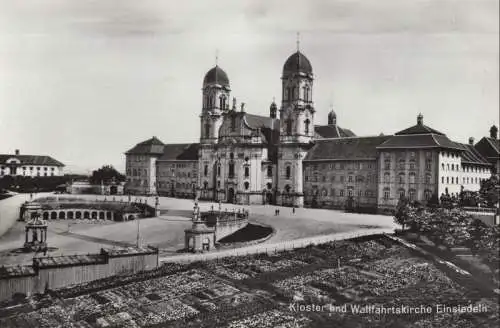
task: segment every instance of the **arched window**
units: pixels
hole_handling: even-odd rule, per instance
[[[308,135],[309,133],[309,129],[310,121],[311,120],[307,119],[304,121],[305,127],[305,134]]]
[[[229,164],[228,169],[228,174],[229,178],[234,178],[234,162],[231,161]]]
[[[267,183],[266,187],[267,187],[268,190],[271,190],[272,188],[272,184],[271,183]]]
[[[426,162],[426,170],[431,170],[432,168],[432,161],[431,159],[427,159]]]
[[[416,160],[411,159],[413,160],[410,160],[410,170],[415,170],[415,164],[416,166],[415,161]]]
[[[414,201],[416,196],[416,192],[415,189],[410,189],[409,192],[409,199],[410,201]]]
[[[304,101],[308,101],[308,95],[307,88],[305,85],[303,88],[303,99]]]
[[[286,193],[289,193],[291,189],[290,185],[285,185],[284,190]]]
[[[217,176],[220,176],[221,174],[221,166],[219,163],[217,166]]]
[[[383,192],[384,198],[384,200],[388,200],[390,197],[390,189],[388,188],[384,188]]]
[[[208,189],[208,182],[206,181],[203,182],[203,187],[204,189]]]
[[[291,177],[291,168],[292,167],[288,166],[286,168],[286,179],[290,179]]]
[[[273,169],[271,165],[268,165],[267,168],[267,177],[272,177],[273,175]]]
[[[289,87],[287,87],[286,92],[287,96],[286,99],[290,100],[292,99],[291,88]]]
[[[234,154],[232,151],[230,154],[230,159],[233,160],[234,158]]]
[[[409,175],[409,183],[415,183],[415,179],[416,177],[414,172],[411,172]]]
[[[205,165],[204,168],[204,176],[208,176],[208,165]]]
[[[249,188],[249,183],[247,180],[245,183],[244,181],[244,186],[245,190],[248,190]]]
[[[404,170],[405,168],[405,161],[404,159],[400,159],[399,162],[399,168],[400,170]]]
[[[403,173],[401,173],[398,175],[399,181],[400,184],[404,184],[405,182],[405,174]]]
[[[426,184],[430,184],[431,182],[431,176],[430,174],[426,174],[425,178],[425,182]]]
[[[386,170],[390,170],[390,159],[385,159],[384,162],[384,167]]]
[[[445,168],[445,164],[443,162],[442,164],[441,167],[442,165],[442,170],[446,169]]]
[[[244,175],[245,177],[249,177],[250,173],[249,167],[247,166],[245,166],[244,169]]]
[[[432,192],[429,190],[425,190],[424,193],[425,200],[428,201],[430,200],[432,196]]]
[[[399,198],[401,199],[405,197],[405,191],[404,189],[400,189],[398,190]]]
[[[210,136],[210,125],[207,121],[207,123],[205,123],[205,138],[209,138]]]
[[[291,92],[291,98],[293,101],[296,97],[295,92],[296,94],[296,88],[294,87],[292,87]]]
[[[288,135],[292,134],[292,126],[293,122],[292,119],[288,119],[286,122],[286,134]]]
[[[385,183],[389,183],[390,181],[390,173],[385,173],[384,176],[384,181]]]
[[[449,184],[449,177],[446,177],[446,183]]]

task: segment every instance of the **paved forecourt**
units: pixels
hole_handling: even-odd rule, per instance
[[[184,229],[191,227],[190,212],[193,207],[193,200],[159,197],[159,207],[163,213],[160,217],[124,222],[105,222],[101,224],[79,223],[74,220],[57,220],[49,222],[48,235],[49,246],[56,249],[50,251],[49,255],[76,254],[97,252],[102,247],[108,248],[130,246],[136,245],[138,229],[141,243],[153,245],[159,247],[161,256],[164,257],[176,255],[184,246]],[[240,208],[250,210],[250,221],[273,226],[276,230],[276,234],[263,244],[271,244],[319,236],[360,231],[395,228],[392,217],[378,215],[346,213],[339,211],[299,208],[293,213],[291,208],[281,207],[270,205],[253,205],[247,206],[222,203],[222,209],[235,210]],[[16,222],[12,229],[0,238],[0,265],[26,263],[32,260],[33,254],[24,254],[14,252],[22,245],[24,238],[24,223]],[[104,200],[105,196],[87,195],[59,195],[63,197],[82,198],[92,200]],[[212,206],[217,209],[219,204],[208,202],[200,202],[201,211],[211,210]],[[140,198],[143,203],[146,198],[148,204],[153,205],[155,201],[155,197],[132,197],[132,202]],[[115,200],[128,201],[128,196],[115,196]],[[280,210],[280,216],[274,215],[276,209]],[[112,200],[113,196],[106,196],[106,200]]]

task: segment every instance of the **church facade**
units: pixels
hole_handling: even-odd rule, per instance
[[[351,207],[375,210],[389,210],[395,207],[401,196],[424,202],[445,193],[456,194],[463,188],[467,190],[479,190],[480,181],[491,176],[492,164],[476,150],[472,142],[463,144],[452,141],[444,134],[425,125],[421,113],[417,118],[416,124],[393,135],[366,137],[358,137],[350,130],[337,125],[337,114],[332,110],[328,112],[328,125],[315,125],[316,110],[313,100],[314,77],[311,62],[298,50],[285,61],[281,78],[282,87],[281,104],[271,103],[268,117],[248,113],[244,103],[238,104],[232,96],[228,75],[217,65],[206,73],[203,82],[199,142],[186,144],[165,144],[155,137],[138,144],[126,152],[127,192],[134,194],[156,194],[175,197],[198,197],[202,199],[243,204],[275,204],[284,206],[342,208]]]

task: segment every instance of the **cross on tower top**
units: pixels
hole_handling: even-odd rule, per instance
[[[217,48],[216,50],[215,58],[215,62],[216,66],[218,66],[218,62],[219,52]]]
[[[296,42],[297,46],[297,51],[301,50],[300,49],[300,32],[297,32],[297,38]]]

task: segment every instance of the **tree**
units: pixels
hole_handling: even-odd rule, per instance
[[[481,182],[480,192],[479,192],[481,196],[486,202],[489,207],[494,207],[499,202],[500,192],[500,186],[499,177],[493,174],[490,178]]]
[[[93,171],[91,176],[89,180],[91,184],[109,184],[113,182],[121,182],[126,180],[125,176],[118,172],[113,166],[109,165],[105,165],[98,169]]]
[[[405,230],[406,227],[410,228],[412,224],[411,224],[414,219],[415,212],[413,208],[410,206],[409,201],[406,197],[402,196],[399,200],[396,208],[396,212],[394,218],[395,223],[396,223],[402,226],[402,230]]]

